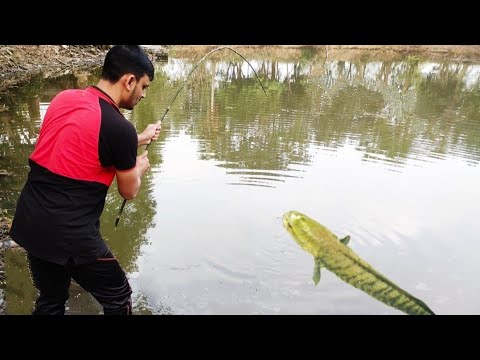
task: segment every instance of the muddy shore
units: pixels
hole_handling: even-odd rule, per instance
[[[65,74],[86,68],[96,65],[102,65],[106,54],[111,45],[0,45],[0,92],[12,86],[27,82],[31,77],[40,73],[47,77]],[[145,48],[152,59],[166,56],[166,49],[160,45],[152,48],[147,47]]]

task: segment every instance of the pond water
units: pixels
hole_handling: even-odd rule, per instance
[[[151,169],[145,176],[139,197],[127,203],[117,230],[113,225],[122,201],[114,184],[109,192],[100,230],[125,270],[133,288],[134,309],[136,314],[402,314],[322,269],[321,281],[316,287],[312,280],[314,258],[299,247],[282,226],[282,215],[289,210],[299,210],[323,224],[340,237],[351,235],[349,247],[386,277],[427,304],[436,314],[480,314],[480,284],[476,279],[480,266],[476,256],[480,251],[477,230],[480,196],[480,64],[429,62],[410,57],[399,61],[320,61],[312,55],[289,61],[273,58],[249,59],[267,90],[266,96],[246,61],[233,57],[222,60],[206,60],[195,70],[164,119],[160,140],[148,147]],[[0,177],[0,208],[11,216],[29,169],[27,160],[34,147],[45,111],[54,95],[62,89],[97,84],[99,68],[52,78],[37,77],[27,84],[0,94],[0,168],[12,174]],[[160,119],[197,59],[169,57],[168,62],[156,62],[156,74],[144,100],[133,110],[123,112],[139,130]],[[7,278],[5,290],[7,314],[28,314],[32,311],[33,291],[23,253],[8,250],[5,257]],[[74,283],[69,302],[69,314],[94,314],[102,312],[97,303]]]

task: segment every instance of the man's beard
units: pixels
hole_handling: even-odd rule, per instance
[[[134,95],[132,94],[133,95],[129,98],[128,105],[124,108],[128,110],[133,110],[134,106],[135,106],[139,103],[140,99],[137,101],[136,102],[134,101],[135,99]]]

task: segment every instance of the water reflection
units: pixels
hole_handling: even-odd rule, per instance
[[[131,278],[137,313],[393,313],[325,276],[322,292],[309,287],[310,260],[298,253],[282,229],[280,215],[293,208],[311,214],[334,231],[352,234],[351,247],[378,266],[379,271],[387,272],[442,313],[480,313],[476,300],[480,294],[472,275],[478,267],[473,255],[476,251],[476,218],[480,196],[478,188],[480,149],[480,65],[468,63],[430,63],[410,56],[402,61],[320,61],[315,53],[306,53],[304,57],[289,63],[273,59],[250,59],[267,90],[266,98],[248,65],[234,57],[221,60],[207,60],[196,71],[171,108],[163,124],[160,140],[148,149],[152,170],[145,176],[142,189],[137,199],[128,203],[116,232],[113,223],[122,201],[114,186],[108,193],[101,232]],[[11,214],[27,173],[27,158],[32,151],[44,113],[53,96],[62,89],[97,83],[98,69],[90,73],[68,74],[54,79],[38,77],[26,85],[0,94],[0,168],[14,175],[0,177],[0,207]],[[145,98],[134,111],[124,113],[140,129],[161,116],[196,61],[171,58],[165,63],[156,63],[156,75]],[[77,313],[98,311],[81,301],[71,311]]]

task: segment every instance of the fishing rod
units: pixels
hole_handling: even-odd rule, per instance
[[[169,111],[173,103],[187,82],[190,76],[201,63],[211,54],[218,51],[225,49],[231,50],[245,60],[252,69],[256,77],[262,88],[263,92],[267,95],[266,91],[255,70],[248,60],[242,55],[238,52],[232,48],[228,46],[222,46],[212,50],[203,56],[196,64],[189,73],[176,93],[171,102],[166,109],[165,112],[159,122],[161,124],[163,120]],[[127,201],[125,198],[119,210],[117,217],[115,221],[115,229],[116,229],[120,219],[122,213]],[[147,144],[145,150],[146,150],[151,143]]]

